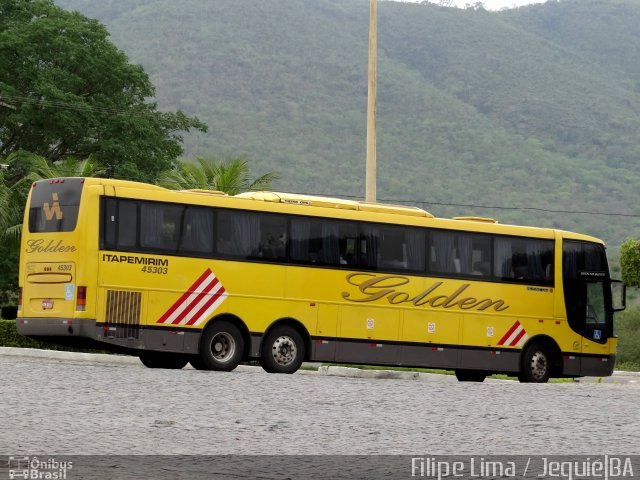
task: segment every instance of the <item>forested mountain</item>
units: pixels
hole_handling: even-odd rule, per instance
[[[378,196],[381,201],[412,201],[439,216],[470,215],[492,216],[503,222],[564,228],[596,235],[615,245],[628,236],[640,235],[640,52],[640,2],[636,0],[565,0],[500,12],[446,8],[432,5],[379,1],[378,48]],[[209,125],[209,133],[188,136],[186,155],[245,155],[257,175],[273,169],[282,175],[276,186],[280,190],[347,196],[363,196],[367,89],[368,0],[58,0],[58,4],[101,20],[133,62],[142,64],[156,86],[159,106],[197,116]],[[546,210],[611,213],[616,215],[571,214]],[[482,208],[474,205],[506,207],[502,209]]]

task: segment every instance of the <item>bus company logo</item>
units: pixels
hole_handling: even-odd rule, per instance
[[[52,199],[53,201],[51,207],[49,202],[43,202],[43,210],[45,217],[47,221],[51,221],[55,215],[56,220],[62,220],[63,216],[63,213],[60,207],[58,196],[58,194],[54,192],[52,195]]]
[[[160,318],[156,323],[163,324],[197,326],[209,317],[225,300],[228,294],[220,281],[210,269],[207,269]]]
[[[49,458],[42,460],[37,457],[19,456],[9,456],[8,461],[8,472],[10,480],[19,479],[39,479],[62,480],[67,479],[67,471],[73,469],[73,461],[59,461],[53,458]]]
[[[56,240],[51,240],[47,243],[42,239],[33,239],[27,241],[25,252],[28,253],[68,253],[76,251],[76,247],[71,245],[65,245],[62,240],[54,241]]]
[[[416,307],[425,307],[449,309],[454,307],[464,310],[474,310],[482,311],[492,308],[499,313],[509,308],[502,299],[479,298],[467,295],[470,284],[463,284],[456,290],[452,292],[446,292],[444,282],[436,282],[425,290],[417,294],[410,293],[401,288],[410,283],[410,279],[402,276],[369,274],[365,273],[354,273],[347,275],[346,280],[350,285],[357,287],[359,296],[350,292],[342,291],[342,298],[348,301],[360,303],[371,302],[384,299],[391,305],[410,304]]]
[[[512,346],[510,347],[519,346],[522,344],[528,339],[528,335],[526,331],[519,321],[516,321],[503,337],[499,340],[498,345],[501,346]]]

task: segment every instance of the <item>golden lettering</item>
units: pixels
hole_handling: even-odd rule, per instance
[[[437,282],[433,284],[433,285],[423,292],[415,297],[411,302],[416,306],[421,306],[429,303],[428,295],[430,294],[444,283],[442,282]]]
[[[426,303],[428,304],[435,308],[443,306],[446,301],[447,301],[448,297],[446,295],[443,295],[432,298]],[[435,303],[438,302],[437,304]]]
[[[492,306],[493,306],[495,311],[503,311],[510,307],[504,305],[504,300],[495,300],[485,299],[478,302],[477,306],[478,310],[482,311]]]
[[[457,304],[459,308],[464,309],[464,310],[474,308],[477,304],[477,300],[474,298],[472,298],[468,297],[470,298],[465,298],[460,300]]]
[[[410,283],[410,279],[402,276],[394,275],[380,275],[365,273],[351,273],[346,278],[347,283],[357,288],[358,292],[361,296],[354,295],[346,291],[342,292],[342,297],[350,302],[365,303],[385,299],[390,305],[397,305],[409,303],[416,307],[427,306],[434,308],[450,309],[456,307],[463,310],[476,309],[483,312],[491,307],[496,311],[500,312],[509,308],[501,298],[495,300],[487,298],[480,300],[471,296],[460,298],[462,294],[470,288],[472,284],[464,284],[459,287],[452,294],[447,294],[446,291],[439,295],[431,296],[444,285],[444,282],[436,282],[422,292],[414,296],[409,292],[399,288]]]
[[[367,297],[359,299],[350,298],[350,293],[346,292],[342,292],[342,297],[350,301],[357,302],[368,302],[377,300],[395,292],[394,287],[398,287],[408,283],[409,279],[397,276],[387,276],[377,277],[373,274],[354,273],[347,276],[345,280],[352,285],[357,286],[362,294],[367,295]],[[355,277],[371,277],[359,283],[354,283]]]

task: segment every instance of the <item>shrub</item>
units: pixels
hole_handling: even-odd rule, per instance
[[[638,239],[629,238],[621,245],[620,256],[620,261],[622,273],[622,279],[627,285],[635,287],[640,287],[640,240]]]
[[[0,320],[0,347],[34,348],[38,349],[72,351],[82,352],[103,353],[108,353],[110,352],[100,350],[80,349],[76,349],[47,342],[34,340],[23,336],[18,333],[16,327],[16,322],[13,320]]]
[[[616,315],[616,333],[619,338],[617,360],[619,364],[636,365],[640,365],[640,310],[636,309],[629,309]]]

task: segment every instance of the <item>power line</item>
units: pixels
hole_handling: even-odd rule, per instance
[[[2,94],[0,99],[5,99],[14,102],[22,102],[45,107],[78,111],[93,111],[99,113],[118,115],[126,115],[134,117],[150,117],[163,112],[159,111],[146,112],[114,107],[105,107],[86,103],[80,104],[76,104],[59,100],[38,99],[22,95]],[[144,103],[137,103],[131,107],[138,106],[149,106],[152,104]],[[12,106],[13,111],[18,107]]]
[[[537,207],[515,207],[449,203],[419,200],[379,199],[383,202],[388,203],[397,203],[453,207],[476,208],[495,210],[528,211],[534,211],[548,213],[558,213],[576,215],[589,215],[608,216],[632,218],[640,218],[638,214],[615,213],[609,212],[577,211],[554,209],[549,209]],[[127,109],[102,107],[87,104],[79,105],[61,101],[39,99],[18,95],[12,95],[2,94],[0,98],[15,102],[27,102],[40,105],[79,111],[95,111],[99,113],[145,117],[154,115],[161,112],[132,112]],[[342,198],[362,200],[362,197],[351,195],[336,195],[317,193],[311,193],[311,195],[328,196],[333,196]],[[207,187],[215,189],[225,188],[226,186],[207,185]],[[180,186],[179,182],[171,180],[165,180],[164,183],[173,183]],[[129,179],[137,181],[144,181],[144,179]],[[17,107],[11,106],[13,110]]]
[[[535,207],[529,207],[515,206],[511,207],[503,206],[495,206],[471,204],[449,203],[431,201],[417,200],[380,199],[381,202],[391,204],[402,204],[442,206],[451,207],[476,208],[495,210],[530,211],[534,211],[548,213],[556,213],[576,215],[591,215],[634,218],[640,218],[640,214],[632,214],[608,212],[599,212],[572,210],[550,209]],[[329,197],[351,199],[359,201],[363,201],[363,196],[310,192],[306,195],[311,195]],[[222,185],[200,184],[198,188],[217,190],[223,190],[230,185]],[[165,179],[158,183],[173,184],[179,187],[183,187],[180,181],[170,179]],[[131,180],[131,178],[119,178],[123,180]],[[259,189],[250,189],[254,191],[259,191]],[[144,181],[142,178],[135,181]]]

